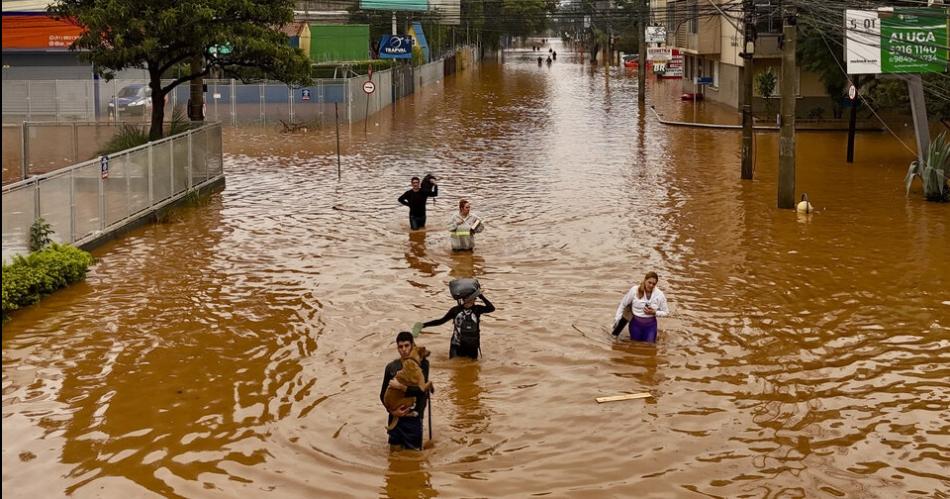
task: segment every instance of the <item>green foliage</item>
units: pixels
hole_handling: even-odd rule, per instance
[[[187,131],[191,129],[192,125],[190,120],[186,114],[183,106],[178,106],[173,109],[172,117],[169,126],[169,135],[176,135]]]
[[[426,63],[424,59],[424,53],[421,47],[415,44],[412,49],[412,66],[420,66]]]
[[[153,103],[150,137],[153,141],[163,136],[164,98],[178,85],[208,75],[214,68],[238,76],[249,67],[259,69],[271,78],[293,85],[310,84],[310,62],[300,49],[291,47],[280,27],[293,21],[294,0],[149,0],[56,0],[48,9],[52,17],[68,20],[86,29],[70,48],[83,51],[79,56],[92,63],[99,73],[110,80],[121,69],[143,67],[149,72]],[[194,69],[162,86],[161,76],[171,69],[196,57],[201,61]],[[226,54],[219,47],[229,48]]]
[[[777,77],[770,66],[766,71],[758,73],[755,77],[755,84],[759,93],[766,101],[767,113],[771,115],[771,104],[772,98],[777,82]]]
[[[947,132],[943,132],[936,139],[932,141],[928,149],[924,165],[920,165],[918,161],[912,161],[905,179],[906,192],[909,194],[914,178],[919,176],[922,180],[926,200],[942,202],[950,201],[950,162],[950,141],[947,136]]]
[[[382,71],[394,67],[398,65],[398,61],[392,60],[368,60],[354,63],[349,63],[345,66],[337,64],[328,64],[314,65],[311,70],[311,74],[313,78],[343,78],[352,76],[354,73],[358,75],[364,75],[368,74],[368,68],[372,66],[374,72]]]
[[[878,110],[889,111],[899,111],[905,114],[909,114],[910,106],[907,84],[903,79],[876,79],[870,81],[866,87],[868,97]],[[921,75],[926,101],[927,112],[929,116],[939,119],[950,117],[950,100],[942,96],[950,95],[950,79],[946,74],[932,73]]]
[[[96,152],[96,156],[108,155],[143,145],[149,141],[149,135],[141,125],[123,124],[118,131],[101,149]]]
[[[31,226],[30,233],[30,251],[33,252],[38,251],[51,244],[52,242],[50,237],[54,232],[49,224],[41,217],[35,220]]]
[[[93,260],[89,253],[69,245],[50,244],[48,247],[24,257],[20,256],[14,258],[13,263],[2,265],[2,312],[5,320],[12,311],[37,302],[40,298],[68,285],[83,280]]]
[[[817,74],[822,82],[825,90],[833,102],[833,113],[836,118],[841,116],[841,100],[846,94],[849,83],[839,64],[842,59],[841,54],[833,54],[828,47],[841,47],[843,43],[843,32],[832,30],[819,31],[805,23],[800,23],[799,28],[799,34],[796,53],[797,60],[801,61],[802,68],[806,70]]]

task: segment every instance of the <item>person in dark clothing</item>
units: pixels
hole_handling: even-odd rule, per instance
[[[423,442],[423,418],[429,394],[418,387],[412,386],[406,387],[400,384],[395,378],[397,372],[402,369],[402,363],[410,354],[414,346],[414,341],[412,333],[404,331],[399,333],[396,338],[397,350],[401,358],[391,361],[385,368],[383,381],[380,393],[380,401],[383,402],[387,388],[391,386],[405,391],[408,396],[415,397],[416,401],[413,406],[405,406],[397,408],[390,413],[387,425],[391,422],[393,416],[399,417],[398,422],[394,429],[388,431],[390,445],[410,450],[421,450]],[[428,359],[424,359],[419,363],[426,381],[429,382],[429,364]],[[413,412],[417,415],[409,415]]]
[[[430,191],[421,189],[421,181],[418,176],[411,179],[411,189],[406,191],[403,195],[398,198],[398,202],[410,208],[409,217],[411,230],[415,230],[420,229],[425,227],[426,219],[426,203],[428,198],[438,196],[438,187],[433,179],[429,179],[432,187]]]
[[[451,308],[442,318],[422,323],[422,328],[441,325],[451,320],[453,321],[453,332],[450,345],[449,358],[460,356],[477,359],[480,352],[480,315],[494,312],[497,308],[483,295],[479,294],[463,300],[458,300],[459,304]],[[484,305],[476,305],[475,301],[479,295]]]

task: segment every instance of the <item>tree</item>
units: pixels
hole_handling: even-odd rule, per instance
[[[83,50],[81,57],[94,65],[95,71],[108,80],[120,69],[142,67],[148,71],[152,103],[151,125],[148,139],[155,140],[163,136],[164,105],[166,96],[178,85],[208,75],[215,67],[239,77],[253,70],[288,84],[308,84],[310,80],[310,62],[301,50],[290,46],[286,36],[278,30],[293,20],[294,0],[148,0],[58,0],[49,7],[50,14],[55,18],[68,20],[83,28],[83,34],[71,45],[71,50]],[[161,77],[182,64],[186,73],[163,86]],[[197,56],[202,59],[194,71],[187,63]]]
[[[835,118],[840,118],[842,114],[841,102],[847,91],[848,81],[839,64],[843,63],[841,54],[833,54],[828,47],[843,47],[843,32],[834,30],[825,30],[829,33],[822,32],[802,22],[799,26],[799,36],[797,44],[796,58],[801,62],[801,66],[806,70],[817,74],[822,82],[827,93],[833,102],[833,114]]]
[[[771,101],[777,82],[777,77],[770,66],[766,71],[760,73],[755,76],[755,84],[759,93],[766,101],[767,114],[771,115]]]

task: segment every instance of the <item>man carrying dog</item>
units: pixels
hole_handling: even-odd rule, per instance
[[[426,204],[428,197],[438,197],[438,187],[435,181],[434,177],[428,177],[427,187],[431,184],[431,190],[422,188],[422,181],[417,177],[412,177],[411,182],[411,188],[398,198],[399,203],[409,207],[409,211],[410,229],[415,230],[424,228],[426,223]]]
[[[404,386],[395,379],[396,374],[402,367],[402,363],[410,356],[415,345],[412,333],[405,331],[398,333],[396,339],[397,350],[400,358],[392,361],[386,366],[379,400],[383,402],[388,387],[406,391],[407,396],[415,397],[415,404],[411,406],[404,406],[394,409],[391,413],[389,423],[393,416],[399,417],[398,422],[394,428],[388,431],[389,437],[389,443],[394,449],[399,447],[410,450],[421,450],[423,442],[423,417],[429,395],[423,390],[415,386]],[[420,364],[425,380],[429,382],[429,364],[428,359],[422,359]]]

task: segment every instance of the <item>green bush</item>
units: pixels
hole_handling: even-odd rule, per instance
[[[41,217],[35,220],[30,229],[30,251],[33,252],[40,250],[52,243],[51,236],[54,232],[49,224]]]
[[[96,152],[97,156],[107,155],[115,153],[142,145],[148,142],[149,135],[147,127],[141,125],[123,124],[118,131],[100,150]]]
[[[905,178],[906,191],[909,194],[914,178],[918,176],[922,179],[924,194],[928,201],[945,202],[950,200],[950,140],[946,132],[942,132],[935,140],[931,142],[923,165],[916,160],[912,162]]]
[[[2,265],[2,313],[5,320],[10,312],[37,302],[43,296],[83,279],[93,261],[92,257],[89,253],[70,245],[62,245],[53,243],[41,250],[24,257],[18,256],[14,258],[13,263]]]

